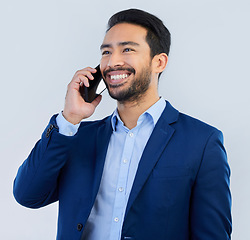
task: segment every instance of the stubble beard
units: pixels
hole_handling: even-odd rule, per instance
[[[112,98],[117,100],[119,103],[134,102],[139,102],[140,100],[148,89],[151,82],[151,71],[149,66],[143,68],[141,74],[136,77],[128,87],[122,90],[117,89],[124,86],[122,85],[127,84],[123,83],[115,85],[108,85],[107,87],[109,94]]]

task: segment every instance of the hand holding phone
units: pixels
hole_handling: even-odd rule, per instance
[[[102,77],[100,70],[98,65],[95,71],[92,67],[87,67],[76,72],[71,81],[68,85],[63,112],[63,115],[67,121],[71,122],[72,124],[76,124],[85,119],[89,117],[94,113],[95,109],[101,100],[101,95],[98,95],[98,86],[103,85],[105,86],[104,81],[101,81]],[[89,86],[90,87],[83,86],[84,84]]]
[[[98,65],[95,69],[97,70],[96,73],[92,74],[94,78],[93,80],[89,80],[89,87],[82,85],[79,90],[81,95],[84,99],[86,102],[90,103],[106,89],[106,87],[103,81],[102,80],[102,75],[100,69],[100,65]]]

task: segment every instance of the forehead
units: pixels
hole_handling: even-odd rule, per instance
[[[135,42],[141,45],[148,45],[146,41],[147,30],[145,28],[138,25],[127,23],[119,23],[112,27],[106,34],[103,41],[103,44],[109,44],[114,45],[119,43],[120,42]]]

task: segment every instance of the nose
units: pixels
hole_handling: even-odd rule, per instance
[[[112,52],[114,53],[110,54],[107,65],[107,67],[116,67],[124,65],[124,61],[121,55],[122,54],[120,54],[117,52]]]

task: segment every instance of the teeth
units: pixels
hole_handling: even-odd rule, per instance
[[[111,80],[115,80],[127,78],[128,76],[128,74],[121,74],[119,75],[111,75]]]

